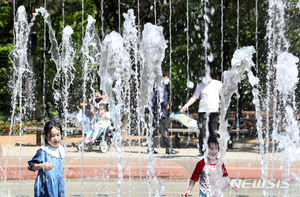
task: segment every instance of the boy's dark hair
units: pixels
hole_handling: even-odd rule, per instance
[[[46,136],[48,136],[49,132],[50,134],[53,127],[54,127],[58,129],[60,131],[61,135],[61,139],[63,139],[62,127],[60,123],[59,122],[54,120],[51,120],[47,122],[46,123],[44,127],[44,139],[45,143],[48,143],[48,139],[47,141]]]
[[[209,137],[207,143],[208,148],[209,148],[213,146],[217,146],[219,151],[219,144],[217,140],[217,138],[210,136]]]
[[[162,76],[165,77],[165,76],[169,77],[169,72],[165,71],[162,71]]]

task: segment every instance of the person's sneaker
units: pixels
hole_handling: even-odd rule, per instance
[[[87,137],[84,141],[86,144],[90,142],[90,139],[88,138]]]
[[[167,148],[166,153],[167,154],[176,154],[180,152],[178,151],[173,150],[175,149],[168,150]]]
[[[195,156],[197,159],[200,159],[204,157],[204,154],[201,153]]]
[[[153,149],[153,154],[158,154],[158,152]],[[149,153],[149,149],[147,149],[147,155]]]

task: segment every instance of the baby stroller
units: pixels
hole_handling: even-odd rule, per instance
[[[93,143],[90,141],[87,143],[84,142],[84,140],[80,140],[77,144],[76,146],[78,151],[82,151],[84,150],[88,152],[92,151],[94,147],[99,148],[99,150],[103,153],[104,153],[108,151],[112,141],[113,135],[113,127],[109,127],[105,129],[103,129],[99,132],[97,137],[94,143]]]
[[[77,146],[78,151],[84,151],[82,150],[89,151],[93,151],[91,150],[95,147],[98,147],[100,151],[104,153],[107,152],[111,143],[113,135],[113,130],[114,130],[112,126],[108,126],[103,129],[102,127],[99,131],[94,142],[84,140],[80,140],[80,141],[76,143],[76,148]],[[82,110],[77,116],[78,122],[79,120],[82,128],[82,132],[86,133],[85,134],[85,135],[90,132],[96,132],[92,128],[95,122],[93,120],[93,123],[91,122],[89,117],[83,117]]]

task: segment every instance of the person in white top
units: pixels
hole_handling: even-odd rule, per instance
[[[217,136],[217,132],[219,124],[219,111],[220,91],[222,87],[222,82],[213,79],[210,75],[206,76],[206,71],[201,69],[199,77],[201,81],[198,85],[193,95],[185,105],[181,108],[181,112],[186,111],[188,107],[192,105],[199,98],[198,120],[199,132],[199,152],[200,154],[195,157],[202,157],[204,153],[205,149],[203,146],[204,145],[203,140],[206,136],[206,124],[208,121],[209,134],[210,136],[215,137]],[[207,119],[208,116],[208,120]]]

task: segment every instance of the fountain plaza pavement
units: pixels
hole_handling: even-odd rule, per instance
[[[129,195],[127,187],[132,188],[149,187],[147,172],[149,161],[147,151],[147,147],[141,147],[137,145],[123,145],[121,155],[122,160],[119,160],[120,157],[116,149],[111,148],[105,153],[101,153],[96,147],[90,152],[78,152],[74,144],[82,139],[80,135],[67,137],[66,141],[67,147],[67,156],[64,163],[65,171],[65,175],[67,179],[66,187],[73,191],[81,192],[82,178],[84,183],[85,196],[93,196],[85,192],[92,190],[95,194],[95,186],[103,183],[106,187],[96,190],[101,193],[108,188],[117,188],[111,189],[108,196],[114,196],[113,193],[117,196],[118,170],[118,162],[122,161],[123,171],[124,185],[122,190],[128,193],[124,197]],[[7,180],[5,184],[9,184],[4,188],[14,187],[10,191],[16,191],[23,187],[22,191],[30,186],[31,192],[37,172],[32,172],[27,169],[27,163],[35,154],[38,148],[35,141],[36,135],[26,134],[21,137],[21,149],[18,144],[20,141],[19,136],[12,136],[9,143],[9,136],[5,135],[1,136],[0,141],[2,148],[2,156],[1,160],[3,169],[7,166]],[[175,149],[180,152],[175,155],[165,155],[165,148],[156,148],[157,154],[154,155],[155,161],[154,169],[158,179],[163,181],[166,188],[167,196],[173,196],[173,192],[178,193],[177,196],[183,193],[187,187],[189,178],[195,166],[199,159],[194,157],[199,153],[195,146],[187,148],[182,142],[183,147]],[[259,144],[254,137],[240,137],[234,140],[233,149],[229,149],[226,153],[225,157],[226,163],[225,165],[231,179],[257,180],[261,179],[261,157],[259,153]],[[273,154],[269,153],[269,166],[274,166],[272,179],[280,180],[284,171],[280,167],[283,156],[278,153]],[[300,166],[300,162],[295,162],[291,172],[297,173]],[[22,180],[26,180],[26,185],[15,183],[19,180],[20,174]],[[253,197],[259,191],[256,189],[246,189],[246,193],[253,190]],[[196,185],[192,193],[193,196],[198,194],[198,186]],[[191,144],[197,143],[197,139],[191,138]],[[157,183],[153,182],[154,194]],[[9,155],[7,158],[8,143],[9,145]],[[144,196],[141,194],[131,195],[134,196]],[[121,136],[126,140],[129,136]],[[136,136],[132,136],[133,141],[136,140]],[[3,180],[3,173],[1,175],[1,180]],[[138,190],[130,191],[131,192],[137,192]],[[273,162],[270,158],[274,157]],[[269,169],[270,173],[273,170]],[[261,193],[257,196],[262,196]],[[91,189],[85,189],[90,187]]]

